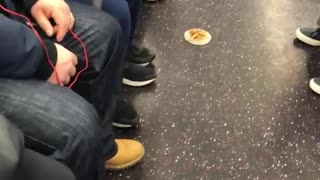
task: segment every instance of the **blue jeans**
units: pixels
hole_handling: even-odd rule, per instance
[[[135,33],[138,19],[138,15],[140,11],[140,7],[142,2],[141,0],[103,0],[102,4],[101,9],[109,14],[116,19],[117,19],[125,35],[126,35],[131,43],[134,38]]]
[[[76,176],[77,180],[102,180],[104,173],[104,162],[116,154],[116,147],[113,134],[111,117],[115,108],[115,103],[121,91],[121,71],[124,61],[123,52],[126,46],[123,39],[121,29],[119,25],[111,16],[84,5],[74,3],[70,3],[71,10],[73,11],[76,21],[74,30],[86,44],[90,63],[90,68],[80,78],[78,82],[74,87],[73,91],[65,87],[61,87],[37,80],[22,80],[0,79],[0,110],[10,121],[21,129],[24,133],[27,147],[52,157],[66,164],[73,172]],[[81,67],[83,64],[83,60],[82,47],[69,33],[61,44],[78,55]]]
[[[101,4],[95,4],[95,6],[109,14],[118,21],[120,25],[125,36],[128,38],[129,42],[133,42],[132,41],[134,37],[137,24],[138,16],[140,9],[140,8],[142,1],[140,0],[101,0]],[[72,0],[74,1],[84,3],[89,5],[93,5],[95,0]]]

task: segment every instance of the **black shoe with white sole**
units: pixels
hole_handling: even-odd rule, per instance
[[[156,55],[148,49],[144,47],[141,47],[135,44],[134,44],[130,46],[128,50],[128,53],[127,57],[128,61],[142,66],[146,66],[150,63],[155,59]]]
[[[157,77],[154,69],[148,67],[136,65],[136,64],[128,62],[128,66],[125,68],[124,73],[123,84],[134,87],[140,87],[148,85],[155,81],[156,77]]]
[[[301,41],[309,45],[314,46],[320,46],[320,28],[298,28],[296,31],[296,37]]]
[[[118,101],[117,108],[113,122],[113,126],[120,128],[129,128],[137,124],[139,120],[138,114],[137,113],[132,103],[127,102],[122,99],[121,99]]]
[[[320,94],[320,77],[315,78],[311,79],[309,85],[310,87],[315,93]]]

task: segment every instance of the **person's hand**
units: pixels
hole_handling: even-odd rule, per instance
[[[53,72],[52,74],[47,81],[52,84],[56,84],[62,86],[69,83],[72,76],[73,77],[76,73],[76,66],[78,62],[77,56],[62,46],[58,44],[55,44],[57,51],[57,62],[55,68],[56,68],[56,72]],[[61,84],[57,84],[59,83],[56,77],[56,73],[57,73]]]
[[[68,4],[63,0],[39,0],[32,6],[31,11],[31,13],[39,25],[48,36],[50,37],[56,34],[56,39],[58,42],[62,41],[68,30],[72,29],[74,25],[74,17],[70,9]],[[50,23],[49,19],[53,19],[56,25],[54,26]]]

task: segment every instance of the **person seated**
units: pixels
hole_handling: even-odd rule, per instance
[[[138,46],[135,42],[134,44],[136,30],[138,24],[138,20],[141,8],[142,0],[122,0],[118,1],[114,0],[103,0],[101,5],[96,7],[98,7],[112,16],[117,19],[121,26],[124,33],[129,41],[129,45],[127,59],[128,61],[139,65],[146,66],[152,62],[155,59],[156,55],[148,49],[144,47]]]
[[[138,20],[138,16],[142,0],[104,0],[100,1],[90,0],[72,0],[74,1],[94,6],[100,9],[109,14],[117,20],[120,24],[122,30],[126,39],[129,43],[126,56],[127,63],[124,69],[123,76],[123,84],[134,87],[140,87],[148,85],[155,81],[156,77],[155,67],[150,63],[155,59],[156,55],[148,49],[137,45],[134,41],[135,33]],[[131,103],[127,102],[122,99],[119,99],[116,114],[113,121],[113,126],[121,128],[129,128],[137,124],[139,118],[137,113],[135,109]]]
[[[296,37],[301,41],[309,45],[319,47],[320,45],[320,17],[317,22],[317,26],[319,27],[313,28],[298,28],[296,31]],[[320,94],[320,77],[315,77],[317,78],[312,78],[309,83],[310,88],[315,92],[315,93]]]
[[[23,133],[17,128],[13,125],[1,114],[0,115],[0,179],[3,180],[44,180],[42,179],[51,180],[75,180],[74,176],[70,170],[62,164],[56,161],[28,149],[24,145],[24,140]]]
[[[77,180],[100,180],[104,178],[104,169],[123,169],[134,165],[141,160],[144,155],[144,147],[137,141],[122,139],[115,140],[113,132],[111,118],[115,110],[115,106],[121,92],[121,71],[124,63],[123,48],[127,46],[119,24],[110,16],[93,8],[77,3],[60,0],[37,0],[12,1],[0,0],[1,10],[0,48],[1,52],[0,59],[0,109],[13,124],[23,131],[26,137],[26,147],[40,152],[62,162],[71,169]],[[75,74],[84,68],[86,63],[82,45],[69,30],[77,34],[86,46],[88,59],[88,69],[84,71],[71,89],[66,87],[75,79]],[[35,21],[31,23],[22,18],[18,17],[8,10],[26,14]],[[35,23],[41,38],[36,35],[29,27]],[[54,70],[50,64],[54,65]]]
[[[129,44],[128,49],[127,58],[128,64],[124,71],[123,83],[128,86],[139,87],[147,85],[153,82],[156,78],[156,74],[154,68],[147,66],[155,59],[156,55],[148,49],[144,47],[138,45],[134,43],[134,39],[138,21],[138,17],[140,10],[142,0],[103,0],[101,5],[95,5],[115,18],[119,22],[123,32],[128,39]]]

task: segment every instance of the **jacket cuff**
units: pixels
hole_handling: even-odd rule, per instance
[[[53,69],[51,65],[49,64],[45,50],[43,48],[43,55],[42,60],[41,60],[39,65],[38,68],[36,75],[39,78],[43,80],[47,80],[50,77],[54,70]],[[48,53],[50,60],[53,65],[56,65],[57,59],[57,50],[53,42],[52,42],[48,40],[43,40],[44,43],[48,51]]]
[[[24,7],[29,13],[32,7],[38,0],[23,0],[24,2]]]

